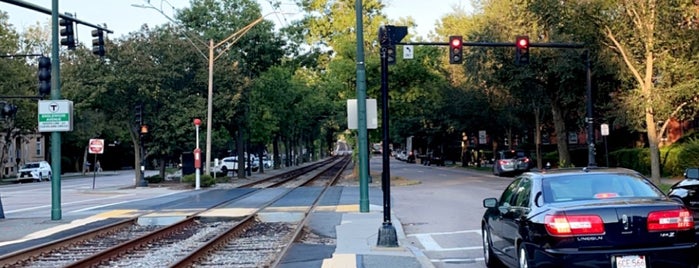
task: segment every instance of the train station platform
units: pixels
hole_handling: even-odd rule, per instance
[[[418,250],[410,245],[407,240],[397,216],[391,215],[391,224],[396,228],[397,247],[377,247],[379,233],[384,221],[384,214],[382,210],[382,193],[380,187],[369,187],[369,198],[371,202],[368,212],[360,212],[358,203],[359,197],[359,187],[351,185],[334,186],[337,196],[334,201],[314,211],[307,225],[312,232],[335,242],[320,245],[299,243],[290,249],[280,267],[290,268],[295,267],[347,268],[354,267],[370,268],[389,267],[433,267],[432,263]],[[48,216],[44,218],[26,218],[10,216],[0,220],[0,256],[63,237],[67,237],[97,226],[108,224],[110,212],[101,211],[91,215],[87,212],[52,221]],[[185,196],[189,195],[206,196],[203,192],[210,189],[195,190],[191,189],[167,194],[167,198],[175,198],[179,195]],[[138,187],[121,191],[136,191],[150,193],[155,197],[165,195],[162,188]],[[274,172],[269,172],[266,176],[274,175]]]

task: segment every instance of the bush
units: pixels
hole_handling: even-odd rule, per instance
[[[677,164],[678,168],[683,172],[685,168],[694,167],[699,167],[699,138],[692,138],[686,143],[682,149],[678,152],[677,157]]]
[[[612,152],[609,153],[611,166],[623,167],[635,170],[647,175],[651,173],[650,160],[650,152],[649,148],[633,148],[629,149],[623,149]],[[684,158],[679,154],[684,151],[687,145],[679,144],[674,144],[674,145],[661,148],[659,153],[661,169],[661,176],[666,177],[676,177],[681,176],[684,170],[683,163],[682,165],[679,161]]]
[[[200,186],[203,187],[208,187],[212,186],[216,184],[216,181],[212,176],[208,175],[200,175]],[[194,187],[196,183],[196,175],[194,174],[190,174],[188,175],[187,175],[182,178],[182,182],[187,183]]]
[[[164,180],[163,179],[159,174],[157,175],[156,175],[145,177],[145,180],[149,183],[160,183]]]

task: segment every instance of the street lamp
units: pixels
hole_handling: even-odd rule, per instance
[[[207,110],[206,151],[205,171],[208,175],[210,171],[210,166],[211,148],[212,117],[213,75],[213,67],[214,61],[222,56],[226,52],[255,25],[263,21],[264,18],[272,14],[292,14],[294,13],[278,12],[275,11],[265,14],[236,32],[225,38],[221,41],[215,44],[214,43],[213,39],[210,39],[207,45],[208,49],[208,57],[195,45],[197,49],[204,58],[208,60],[208,82],[207,105]],[[132,4],[133,7],[152,9],[156,10],[177,26],[179,23],[167,15],[160,9],[155,7],[148,1],[148,5],[142,5]],[[214,50],[224,44],[228,44],[218,55],[214,56]],[[194,44],[190,39],[190,43]],[[200,39],[199,42],[204,43]]]

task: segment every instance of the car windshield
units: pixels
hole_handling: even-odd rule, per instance
[[[579,175],[581,174],[557,177],[552,177],[543,179],[542,184],[545,202],[553,203],[558,202],[614,198],[662,198],[664,195],[646,179],[636,176],[628,174],[620,174],[601,173]]]
[[[27,163],[29,164],[25,164],[23,168],[25,169],[34,168],[39,168],[39,163]]]
[[[527,157],[526,156],[525,152],[521,151],[503,151],[504,159],[520,158],[525,157]]]

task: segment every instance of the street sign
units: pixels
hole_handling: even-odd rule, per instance
[[[602,136],[608,136],[609,134],[609,125],[607,124],[601,124],[600,127],[601,128],[600,131]]]
[[[90,139],[89,142],[89,153],[92,154],[103,154],[104,150],[104,139]]]
[[[486,144],[486,131],[484,130],[479,130],[478,133],[478,140],[479,144]]]
[[[376,99],[366,99],[366,119],[367,129],[375,129],[378,127],[377,108],[377,103]],[[348,129],[358,129],[358,116],[357,99],[347,99],[348,125]]]
[[[38,103],[38,128],[39,132],[64,132],[73,130],[73,105],[72,101],[66,100],[40,100]]]
[[[406,59],[413,59],[413,51],[414,53],[413,46],[411,45],[404,45],[403,48],[403,58]]]

